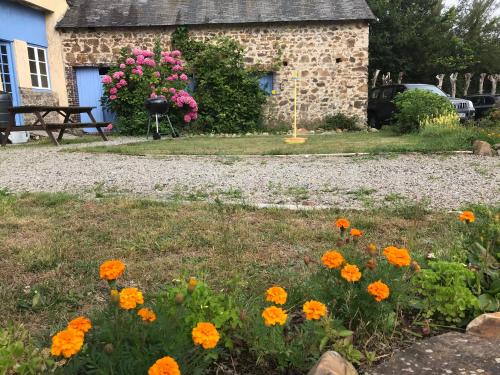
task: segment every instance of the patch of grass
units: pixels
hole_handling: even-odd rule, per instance
[[[234,138],[197,136],[172,140],[153,141],[137,143],[127,145],[87,147],[85,151],[103,153],[115,153],[129,155],[234,155],[276,155],[309,154],[356,153],[377,153],[428,152],[466,150],[471,150],[471,136],[475,135],[474,131],[467,132],[467,136],[452,133],[442,137],[413,134],[400,135],[388,128],[377,133],[359,132],[348,132],[340,134],[320,135],[309,135],[307,143],[300,145],[288,145],[284,143],[284,136],[275,135],[265,136],[250,136]],[[232,164],[239,160],[221,159],[221,162]]]
[[[261,295],[266,286],[278,283],[287,285],[303,278],[309,273],[303,262],[304,254],[318,259],[324,251],[335,246],[337,235],[331,223],[340,216],[348,217],[355,226],[367,233],[358,243],[361,250],[371,241],[380,246],[394,245],[407,247],[417,254],[424,255],[431,252],[447,257],[453,256],[454,246],[453,239],[458,238],[460,231],[455,215],[439,212],[430,212],[419,206],[412,206],[395,197],[395,207],[362,211],[317,210],[313,211],[292,211],[277,209],[259,209],[238,205],[211,204],[196,202],[184,205],[174,202],[162,202],[138,199],[112,197],[102,200],[85,200],[58,194],[25,194],[11,199],[0,199],[0,235],[2,239],[0,277],[0,315],[5,319],[27,324],[33,330],[48,338],[48,332],[64,324],[67,319],[99,307],[107,291],[106,284],[98,279],[98,264],[107,259],[121,258],[128,266],[122,285],[136,286],[150,293],[157,291],[174,278],[205,275],[205,280],[215,288],[233,287],[236,281],[246,295]]]

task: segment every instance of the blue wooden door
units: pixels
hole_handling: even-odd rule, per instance
[[[14,62],[12,54],[11,44],[10,42],[2,41],[0,39],[0,75],[2,83],[2,89],[3,91],[11,94],[12,98],[12,105],[15,106],[21,105],[17,82],[14,67]],[[23,117],[19,113],[16,117],[16,121],[17,125],[23,124]]]
[[[100,100],[103,93],[103,89],[100,75],[99,74],[99,69],[91,67],[92,68],[76,68],[76,77],[78,90],[79,102],[79,106],[89,106],[96,107],[91,111],[97,122],[105,122],[103,109]],[[81,114],[81,122],[90,122],[91,120],[87,114]],[[84,131],[90,133],[96,132],[96,128],[85,128]]]

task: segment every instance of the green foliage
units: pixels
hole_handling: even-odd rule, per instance
[[[398,126],[398,130],[402,133],[407,133],[419,131],[421,127],[422,121],[435,118],[441,116],[455,113],[455,109],[451,103],[446,97],[422,90],[410,90],[398,94],[394,101],[398,110],[394,117]]]
[[[0,374],[34,375],[44,373],[49,373],[54,367],[54,362],[50,357],[50,352],[47,350],[40,350],[34,343],[27,330],[22,326],[16,326],[10,325],[5,328],[0,328]]]
[[[96,313],[92,320],[94,326],[86,337],[87,346],[63,369],[66,374],[83,373],[89,374],[114,373],[146,374],[151,365],[168,354],[178,362],[182,373],[191,374],[203,374],[206,370],[225,350],[233,347],[231,332],[240,326],[239,311],[237,311],[231,298],[214,292],[204,283],[199,282],[194,289],[183,283],[169,288],[145,303],[157,314],[157,320],[151,323],[144,323],[134,310],[128,311],[122,309],[112,302],[102,311]],[[210,322],[214,324],[221,336],[220,344],[214,349],[206,350],[193,344],[191,332],[198,322]]]
[[[464,245],[468,254],[468,261],[470,265],[475,271],[475,281],[474,292],[478,297],[481,310],[489,312],[499,311],[500,307],[500,210],[495,210],[480,206],[477,206],[474,210],[476,220],[472,223],[465,224]]]
[[[500,21],[500,17],[495,12],[499,2],[495,0],[461,0],[457,6],[446,10],[444,0],[368,0],[369,5],[378,19],[370,24],[370,72],[379,69],[395,73],[405,71],[405,80],[412,82],[435,83],[435,74],[472,71],[477,73],[484,72],[496,72],[500,70]],[[445,80],[445,86],[450,84]],[[459,81],[459,87],[463,81]]]
[[[430,263],[430,269],[423,269],[414,280],[414,284],[421,298],[417,305],[426,317],[435,319],[442,322],[454,324],[466,324],[473,313],[479,306],[478,300],[471,291],[470,286],[473,282],[475,278],[474,272],[466,268],[464,264],[450,262],[437,261]]]
[[[342,113],[337,113],[326,117],[322,126],[326,130],[333,130],[337,129],[348,130],[356,130],[358,125],[360,121],[356,116],[352,116],[346,115]]]
[[[263,106],[266,101],[266,96],[259,87],[258,76],[255,72],[245,69],[244,62],[244,48],[231,38],[215,38],[201,43],[190,38],[186,28],[178,28],[172,36],[172,42],[174,46],[182,51],[188,64],[188,69],[196,84],[194,96],[199,106],[199,118],[196,127],[204,132],[221,133],[244,133],[258,131],[263,129],[262,116]]]

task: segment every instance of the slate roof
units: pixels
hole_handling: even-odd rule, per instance
[[[232,24],[309,21],[371,20],[375,18],[365,0],[74,0],[72,5],[58,25],[59,28],[139,27],[144,26],[197,25],[206,24]]]

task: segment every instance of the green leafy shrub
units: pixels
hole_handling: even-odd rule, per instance
[[[451,262],[436,261],[430,263],[430,268],[422,270],[413,281],[421,298],[418,304],[426,317],[435,319],[446,323],[461,324],[466,324],[473,313],[479,306],[478,299],[475,297],[470,288],[475,278],[474,272],[466,268],[463,264]]]
[[[263,91],[259,87],[258,76],[255,72],[245,69],[244,62],[244,49],[240,44],[230,38],[217,38],[203,42],[196,41],[190,38],[186,28],[178,28],[172,36],[172,44],[183,52],[188,65],[188,71],[195,85],[194,96],[199,106],[199,119],[196,125],[192,129],[215,133],[244,133],[264,130],[262,115],[266,97]]]
[[[177,285],[169,287],[164,291],[145,302],[157,317],[153,322],[143,322],[135,309],[126,310],[117,302],[111,302],[103,311],[96,313],[92,320],[93,327],[86,336],[87,346],[63,368],[65,373],[122,373],[145,374],[158,359],[168,355],[176,360],[183,374],[203,374],[219,357],[224,351],[233,348],[232,331],[241,326],[239,311],[235,308],[232,298],[224,295],[215,293],[204,283],[191,280],[189,284],[181,282]],[[193,344],[192,331],[199,322],[211,322],[220,334],[220,343],[215,348],[207,350]]]
[[[333,130],[337,129],[348,130],[357,130],[359,126],[360,121],[358,117],[354,116],[350,116],[342,113],[335,113],[337,114],[327,116],[324,121],[322,127],[326,130]]]
[[[474,222],[465,221],[464,236],[463,242],[466,250],[469,264],[475,272],[475,284],[473,289],[479,301],[481,311],[492,312],[499,311],[500,307],[500,210],[491,209],[481,206],[474,207]]]
[[[401,133],[407,133],[416,132],[420,130],[422,122],[426,120],[431,120],[437,117],[456,113],[453,105],[447,98],[434,93],[422,90],[409,90],[397,95],[394,100],[397,108],[397,112],[394,116],[398,128]]]
[[[0,328],[0,374],[9,374],[32,375],[51,372],[54,368],[54,362],[50,357],[50,352],[47,350],[40,350],[33,342],[27,330],[22,326],[13,326],[11,325],[5,328]]]

